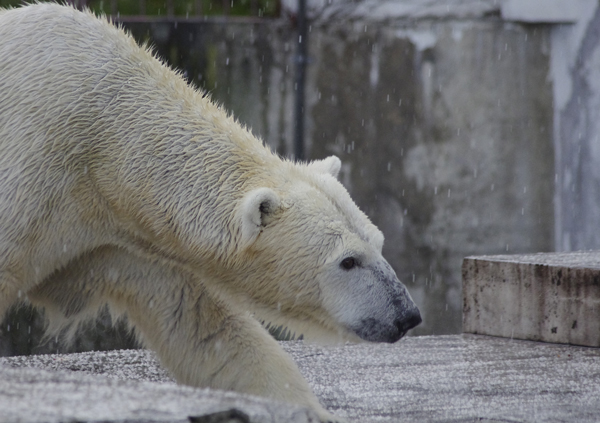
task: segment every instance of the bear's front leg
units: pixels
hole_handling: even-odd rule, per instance
[[[112,312],[126,315],[141,341],[157,353],[163,365],[172,372],[178,382],[194,386],[236,391],[303,405],[315,410],[322,422],[339,420],[325,410],[319,403],[293,361],[259,323],[245,312],[234,312],[227,304],[208,292],[197,274],[182,270],[158,259],[141,258],[122,249],[105,247],[81,257],[27,294],[33,304],[44,307],[50,320],[63,326],[86,318],[105,304],[109,304]]]
[[[183,323],[178,334],[173,332],[165,343],[151,347],[158,352],[165,367],[171,369],[180,383],[234,391],[272,398],[281,401],[305,405],[314,410],[322,421],[338,421],[335,417],[326,411],[319,403],[293,361],[259,323],[248,314],[231,312],[230,308],[204,291],[194,302],[189,304],[189,321]],[[186,337],[197,329],[198,325],[202,325],[202,335],[192,340]]]

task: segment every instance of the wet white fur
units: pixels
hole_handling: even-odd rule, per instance
[[[0,12],[0,317],[12,305],[27,297],[33,304],[45,308],[53,329],[72,328],[107,304],[116,317],[125,314],[144,344],[153,349],[180,382],[263,395],[312,407],[322,419],[333,418],[319,404],[296,367],[255,319],[281,324],[314,339],[359,340],[348,327],[365,313],[387,308],[386,298],[374,297],[370,305],[360,300],[365,288],[338,265],[345,254],[356,254],[373,263],[381,258],[382,234],[355,205],[336,177],[341,165],[337,157],[302,165],[278,158],[248,131],[122,31],[104,20],[55,4],[38,4]]]

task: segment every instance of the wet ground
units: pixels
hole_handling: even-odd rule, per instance
[[[322,349],[295,345],[289,348],[322,401],[335,413],[349,417],[351,421],[372,422],[447,422],[488,421],[511,422],[600,422],[600,349],[567,346],[471,335],[408,338],[395,345],[357,345],[340,349]]]
[[[295,359],[317,395],[329,410],[354,422],[600,422],[600,349],[523,341],[472,335],[449,336],[409,337],[394,345],[371,344],[349,345],[341,347],[318,347],[296,342],[282,344]],[[16,357],[0,359],[0,410],[7,410],[16,422],[19,415],[26,421],[34,421],[32,412],[39,407],[60,413],[62,421],[76,417],[80,420],[144,420],[150,416],[157,421],[185,421],[186,416],[201,412],[193,405],[218,400],[218,395],[209,401],[201,397],[207,392],[176,386],[157,364],[152,353],[145,351],[116,351],[53,356]],[[248,412],[251,421],[310,421],[310,417],[297,410],[275,407],[261,411],[266,405],[228,396],[229,401],[242,401],[237,407]],[[85,407],[87,397],[97,409],[113,410],[112,414],[76,414],[78,405]],[[6,367],[34,367],[68,372],[48,374],[30,369],[8,369]],[[44,373],[44,382],[36,381],[34,375]],[[62,385],[58,391],[51,383]],[[104,375],[90,377],[87,373]],[[77,379],[83,380],[79,389]]]

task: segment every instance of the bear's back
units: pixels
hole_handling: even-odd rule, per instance
[[[25,142],[31,143],[31,148],[57,149],[75,154],[93,144],[94,150],[85,154],[101,154],[120,145],[122,150],[132,148],[147,152],[149,146],[159,155],[176,153],[188,147],[190,142],[206,143],[206,156],[237,155],[237,160],[272,161],[274,156],[249,131],[236,124],[230,116],[200,92],[189,86],[182,76],[157,59],[148,48],[139,46],[132,37],[103,18],[98,18],[89,12],[81,12],[69,7],[47,3],[0,11],[0,141],[7,150]]]
[[[99,19],[86,12],[80,12],[72,8],[47,3],[0,11],[0,66],[2,77],[0,84],[4,91],[0,96],[3,101],[0,105],[0,111],[4,112],[3,107],[21,111],[20,115],[39,119],[44,122],[66,120],[64,115],[70,115],[72,123],[75,118],[93,123],[99,113],[119,102],[122,108],[129,91],[133,97],[137,92],[152,91],[152,84],[166,78],[172,86],[174,81],[166,76],[171,71],[154,58],[147,49],[139,47],[131,37],[104,19]],[[48,114],[58,114],[54,119],[49,119]],[[175,81],[184,86],[185,81]],[[55,128],[60,131],[68,128]]]

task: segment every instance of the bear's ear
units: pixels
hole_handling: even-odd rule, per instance
[[[262,227],[266,226],[268,219],[277,209],[280,205],[280,198],[271,188],[259,188],[248,192],[242,200],[238,214],[241,225],[241,247],[245,248],[254,242],[260,233]]]
[[[331,175],[335,178],[337,178],[341,167],[341,162],[339,158],[335,156],[330,156],[322,160],[313,161],[313,162],[309,164],[309,167],[319,173],[326,173]]]

